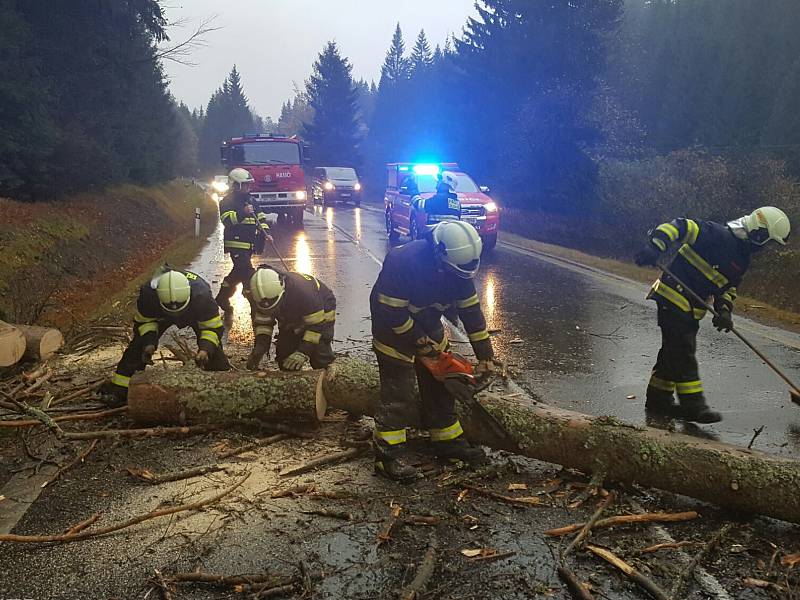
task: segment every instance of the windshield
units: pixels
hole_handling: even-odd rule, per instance
[[[435,175],[426,175],[416,175],[416,179],[419,193],[435,193],[436,189],[437,179]],[[454,173],[458,182],[457,192],[464,192],[469,193],[478,192],[479,189],[472,179],[466,173]]]
[[[357,175],[354,169],[342,167],[326,167],[325,172],[328,179],[353,181],[357,179]]]
[[[241,162],[245,164],[300,164],[299,146],[295,143],[283,142],[258,142],[238,145],[234,147],[234,158],[235,162]]]

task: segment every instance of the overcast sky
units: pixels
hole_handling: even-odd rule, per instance
[[[242,74],[245,90],[253,109],[263,116],[278,117],[283,102],[293,95],[293,84],[301,86],[310,74],[312,64],[325,43],[334,39],[353,66],[353,77],[378,81],[382,64],[396,24],[400,23],[409,52],[420,29],[424,28],[432,48],[442,43],[451,34],[459,35],[467,17],[474,14],[473,0],[168,0],[164,4],[170,21],[187,18],[189,22],[184,28],[174,28],[169,32],[174,42],[184,39],[201,20],[216,15],[213,25],[223,29],[207,34],[207,46],[194,51],[191,59],[195,66],[185,66],[167,60],[165,66],[174,96],[194,108],[206,104],[214,90],[219,87],[234,63]]]

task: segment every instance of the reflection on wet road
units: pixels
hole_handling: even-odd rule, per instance
[[[646,286],[542,257],[504,242],[483,263],[476,283],[498,355],[511,366],[518,383],[547,403],[592,414],[610,414],[638,424],[644,422],[644,390],[660,341],[653,304],[644,300]],[[388,248],[381,208],[339,206],[309,209],[303,231],[273,227],[276,244],[290,268],[315,275],[330,285],[337,295],[337,351],[370,356],[368,295]],[[753,447],[782,455],[800,456],[800,407],[793,405],[783,384],[735,338],[714,331],[708,318],[701,325],[698,354],[710,404],[722,412],[726,420],[713,426],[691,427],[690,433],[711,434],[726,442],[747,445],[756,427],[766,426]],[[800,336],[739,319],[737,323],[765,353],[787,368],[789,376],[800,380]],[[217,232],[192,268],[210,281],[215,291],[231,264],[221,250],[221,232]],[[250,344],[249,306],[238,292],[234,299],[236,314],[230,334],[231,343]],[[260,259],[266,264],[281,265],[269,248]]]

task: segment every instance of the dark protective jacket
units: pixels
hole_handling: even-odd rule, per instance
[[[276,321],[281,330],[289,330],[298,334],[303,333],[298,351],[311,357],[315,346],[319,344],[326,328],[330,328],[335,321],[336,299],[332,291],[322,282],[310,275],[293,272],[283,273],[286,288],[277,310],[267,312],[260,309],[254,304],[256,312],[254,316],[254,335],[272,335]]]
[[[177,314],[169,313],[161,307],[156,291],[149,282],[141,286],[137,302],[137,311],[134,318],[137,332],[142,338],[142,346],[152,345],[157,347],[159,336],[159,325],[163,325],[162,330],[172,324],[179,328],[192,327],[197,333],[198,350],[206,350],[210,356],[220,347],[223,333],[223,322],[220,316],[218,307],[213,297],[209,284],[195,273],[174,269],[185,274],[190,283],[190,302],[184,310]]]
[[[668,223],[661,224],[650,233],[650,242],[662,253],[676,252],[669,269],[682,281],[703,299],[712,299],[716,311],[726,308],[732,312],[738,286],[750,263],[752,248],[749,241],[738,239],[727,226],[710,221],[677,218]],[[669,275],[664,274],[654,284],[650,294],[660,303],[668,303],[699,320],[705,316],[705,310]]]
[[[444,350],[447,343],[441,320],[443,314],[454,308],[464,325],[478,360],[492,359],[493,350],[473,280],[460,278],[439,268],[429,239],[421,239],[391,250],[386,257],[381,271],[371,293],[370,304],[374,350],[380,354],[405,364],[413,363],[416,347],[415,341],[427,335],[440,350]]]
[[[259,251],[263,245],[264,238],[260,236],[269,232],[269,226],[266,220],[266,214],[262,212],[252,215],[246,213],[246,206],[252,206],[249,194],[240,190],[233,190],[224,197],[220,204],[220,219],[224,227],[224,248],[226,252],[246,251],[250,252]]]
[[[461,205],[456,193],[448,191],[438,191],[435,195],[429,198],[419,198],[417,202],[418,210],[424,211],[427,225],[434,225],[440,222],[448,220],[461,220]]]

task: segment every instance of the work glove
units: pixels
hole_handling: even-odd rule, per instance
[[[493,374],[500,373],[502,370],[502,364],[498,361],[491,359],[486,360],[479,360],[475,369],[475,376],[480,379]]]
[[[246,365],[246,369],[253,371],[258,370],[261,361],[265,354],[269,355],[270,344],[270,340],[262,340],[262,338],[266,338],[268,336],[256,336],[255,344],[248,358]]]
[[[203,369],[207,369],[208,365],[209,365],[210,359],[208,352],[205,350],[199,350],[195,356],[195,362],[196,366]]]
[[[426,336],[423,336],[415,341],[416,353],[417,357],[434,357],[440,353],[436,348],[432,339]]]
[[[155,345],[149,344],[143,348],[141,356],[141,360],[143,364],[148,365],[154,365],[153,359],[153,355],[156,350]]]
[[[713,326],[719,331],[730,332],[733,327],[732,316],[730,310],[726,309],[722,309],[713,317],[712,322]]]
[[[302,369],[304,365],[310,361],[309,357],[301,352],[295,351],[284,360],[281,366],[284,370],[293,371],[298,371]]]
[[[651,244],[649,244],[637,253],[634,258],[635,262],[638,266],[656,266],[658,260],[661,256],[660,250]]]

